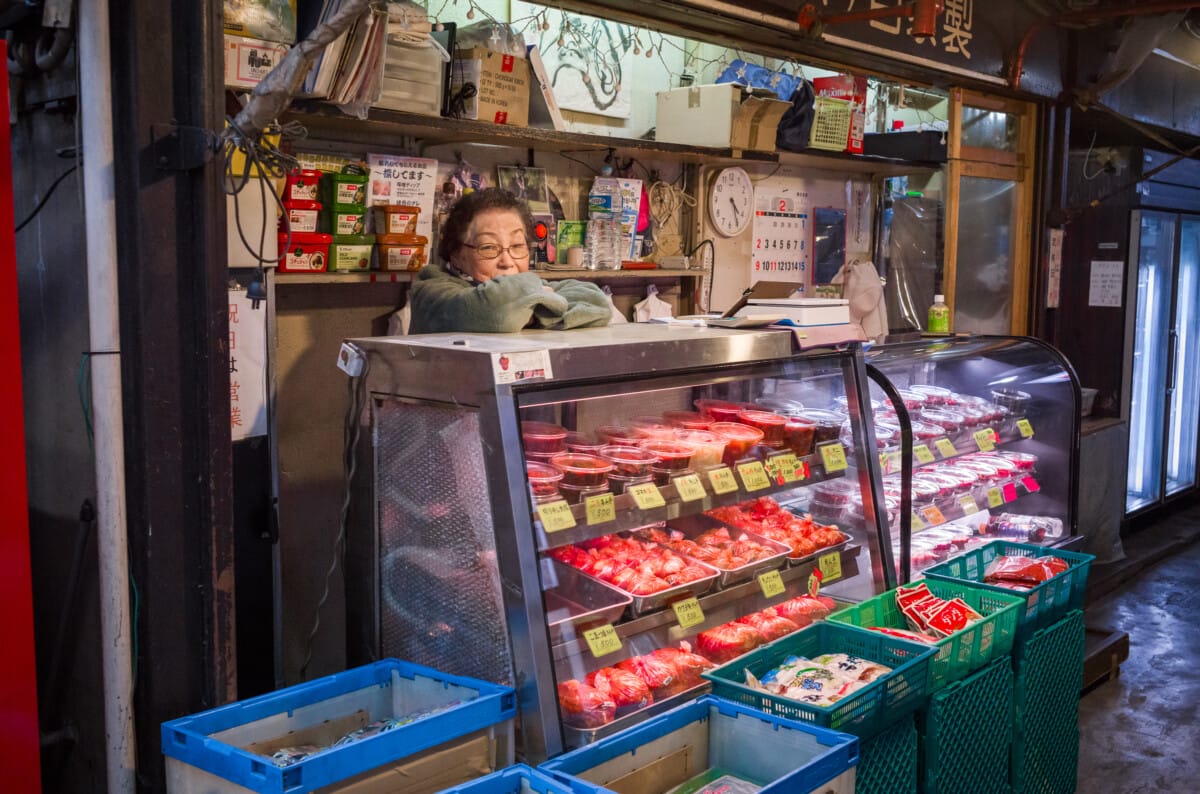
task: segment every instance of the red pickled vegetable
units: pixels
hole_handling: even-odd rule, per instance
[[[612,700],[617,708],[628,707],[640,708],[653,703],[653,697],[647,684],[637,675],[629,671],[611,667],[605,667],[593,672],[587,676],[587,683]]]
[[[612,721],[615,717],[616,705],[607,695],[594,688],[576,680],[569,680],[558,685],[558,697],[565,721],[575,726],[587,728],[599,727]]]
[[[697,649],[710,660],[718,664],[722,664],[746,653],[764,643],[765,639],[761,633],[753,627],[742,623],[730,622],[701,633],[697,637]]]

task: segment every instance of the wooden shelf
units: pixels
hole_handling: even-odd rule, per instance
[[[407,271],[363,271],[359,272],[277,273],[276,272],[275,284],[277,288],[281,286],[307,284],[366,283],[389,284],[399,284],[411,282],[415,274]]]
[[[660,269],[610,270],[585,270],[536,269],[535,272],[542,278],[546,280],[575,279],[645,279],[668,278],[699,278],[705,275],[707,271],[695,269]]]

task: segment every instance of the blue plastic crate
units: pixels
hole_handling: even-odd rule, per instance
[[[854,737],[771,715],[711,696],[705,696],[612,736],[543,763],[539,769],[564,782],[574,783],[573,792],[613,793],[604,784],[649,768],[661,759],[704,741],[707,745],[687,755],[688,767],[678,771],[679,780],[658,780],[665,789],[678,785],[710,769],[722,769],[762,786],[760,794],[802,794],[827,785],[841,777],[835,790],[852,791],[852,770],[858,761],[858,739]],[[595,788],[578,788],[581,783]]]
[[[857,735],[866,738],[879,733],[891,723],[909,715],[924,705],[929,693],[930,667],[938,647],[894,637],[845,624],[822,621],[761,647],[702,675],[713,683],[713,694],[775,715]],[[891,667],[892,671],[828,707],[812,705],[754,689],[744,683],[746,669],[759,679],[792,655],[810,658],[829,653],[845,653]]]
[[[583,784],[579,781],[559,781],[524,764],[516,765],[465,784],[443,790],[440,794],[590,794],[598,790],[589,784]]]
[[[516,709],[515,692],[510,688],[471,678],[453,676],[426,667],[397,660],[385,660],[278,691],[161,724],[161,743],[168,762],[168,788],[173,792],[210,790],[214,777],[230,784],[221,790],[300,794],[339,782],[507,721],[509,732]],[[365,715],[364,723],[440,708],[444,710],[368,738],[318,752],[288,767],[277,766],[271,758],[243,749],[250,745],[274,740],[336,720]]]
[[[995,592],[1020,596],[1025,599],[1025,608],[1020,613],[1014,650],[1019,651],[1020,647],[1036,631],[1056,622],[1070,611],[1083,608],[1092,555],[1041,546],[1003,541],[994,541],[979,548],[965,552],[946,561],[930,567],[923,572],[926,579],[947,581],[964,580]],[[987,567],[1000,556],[1020,556],[1037,558],[1051,556],[1066,560],[1070,567],[1064,572],[1025,591],[1007,588],[983,582]]]

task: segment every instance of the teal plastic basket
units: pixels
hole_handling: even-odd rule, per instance
[[[925,704],[928,694],[929,663],[937,651],[933,646],[907,641],[848,625],[822,621],[757,649],[731,662],[703,674],[713,685],[713,694],[779,716],[865,737],[874,736],[893,722],[910,715]],[[810,658],[829,653],[844,653],[891,667],[892,671],[829,707],[821,707],[766,693],[744,684],[747,669],[759,679],[792,655]]]
[[[1003,541],[994,541],[977,549],[969,551],[926,569],[923,574],[928,581],[966,581],[993,592],[1017,595],[1025,599],[1025,607],[1018,619],[1016,642],[1018,646],[1027,640],[1035,631],[1053,624],[1071,610],[1083,609],[1088,575],[1094,556],[1047,547]],[[1025,591],[1015,590],[983,582],[987,567],[1000,556],[1056,557],[1067,561],[1070,567],[1062,573]]]
[[[1008,794],[1010,754],[1012,738],[1013,670],[1006,656],[932,696],[928,706],[917,718],[921,736],[921,778],[925,794]]]
[[[893,725],[873,738],[861,742],[859,758],[855,781],[855,794],[917,794],[919,781],[918,748],[918,733],[911,717]]]
[[[1023,609],[1024,599],[1012,593],[996,593],[965,581],[926,581],[931,594],[947,600],[959,597],[985,618],[936,644],[937,652],[930,663],[929,693],[934,693],[989,663],[992,659],[1008,655],[1012,650],[1019,612]],[[896,604],[896,591],[894,590],[833,613],[827,620],[865,628],[878,627],[909,629],[904,615]]]

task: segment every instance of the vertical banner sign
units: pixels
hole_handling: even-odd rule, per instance
[[[1049,248],[1047,266],[1046,302],[1047,308],[1059,308],[1060,302],[1062,256],[1064,229],[1049,229],[1048,234]]]
[[[755,190],[755,211],[752,228],[753,242],[750,283],[762,280],[798,282],[800,293],[805,293],[808,279],[810,226],[808,214],[798,200],[808,195],[803,193],[798,196],[783,196],[769,190]]]
[[[253,309],[245,291],[232,289],[228,291],[230,387],[230,419],[231,437],[233,441],[267,434],[266,335],[266,312],[264,308]]]

